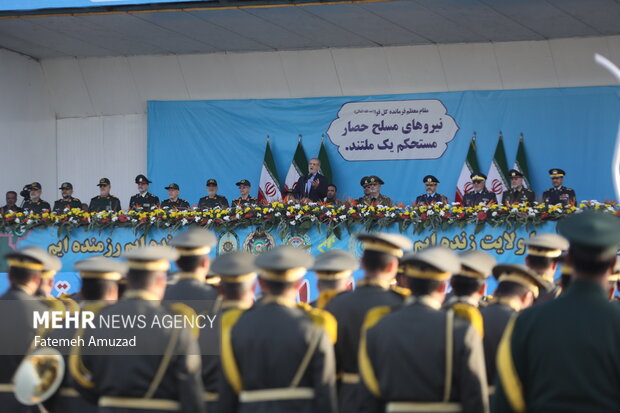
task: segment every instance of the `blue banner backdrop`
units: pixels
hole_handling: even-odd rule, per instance
[[[550,186],[549,168],[563,168],[566,172],[565,185],[576,190],[578,199],[613,200],[614,196],[611,174],[611,166],[620,110],[619,87],[584,87],[501,91],[479,91],[348,97],[256,100],[148,102],[148,177],[154,181],[150,189],[162,199],[167,198],[166,185],[174,181],[181,186],[181,196],[193,205],[206,193],[205,183],[208,178],[218,179],[220,193],[231,199],[239,195],[234,183],[244,178],[252,182],[252,195],[256,197],[267,135],[271,136],[271,144],[281,184],[290,165],[300,133],[307,157],[317,156],[323,133],[340,198],[361,197],[360,177],[378,174],[385,182],[382,192],[395,200],[410,204],[424,189],[421,180],[427,174],[435,175],[441,182],[438,191],[454,201],[455,187],[473,132],[477,132],[478,159],[484,174],[489,169],[500,131],[503,135],[509,169],[515,160],[519,136],[523,133],[532,186],[538,197]],[[435,159],[396,160],[392,153],[377,161],[346,161],[333,141],[339,141],[364,128],[355,120],[348,127],[349,135],[343,137],[343,113],[349,108],[349,115],[354,116],[355,105],[342,106],[351,102],[365,102],[370,106],[381,106],[371,102],[384,102],[384,111],[396,112],[394,101],[412,101],[402,107],[413,113],[402,119],[430,129],[443,127]],[[431,100],[428,115],[436,115],[419,125],[423,105],[416,109],[415,100]],[[417,126],[402,122],[393,152],[397,150],[398,142]],[[378,128],[368,125],[370,136]]]
[[[105,6],[121,6],[145,4],[162,3],[188,2],[199,1],[211,1],[209,0],[2,0],[0,3],[0,11],[35,10],[69,8],[89,8]]]
[[[125,251],[142,246],[168,243],[175,233],[162,230],[153,230],[147,235],[136,235],[131,228],[120,228],[113,231],[91,232],[80,230],[73,231],[70,235],[59,237],[56,228],[34,229],[24,234],[0,234],[0,252],[4,255],[8,250],[34,245],[45,249],[50,253],[59,257],[63,264],[63,271],[56,275],[53,295],[77,292],[80,287],[80,278],[73,270],[73,264],[79,260],[98,255],[103,255],[114,258],[119,256]],[[518,229],[496,228],[486,225],[481,232],[476,233],[474,223],[462,228],[454,226],[442,231],[429,229],[418,235],[409,230],[404,234],[412,240],[416,251],[431,245],[443,245],[458,252],[474,248],[489,252],[501,263],[523,263],[523,256],[525,252],[523,241],[536,232],[523,227]],[[314,256],[333,248],[337,248],[349,251],[360,257],[362,251],[360,243],[345,231],[341,239],[331,236],[326,238],[325,234],[314,229],[303,235],[288,235],[282,240],[276,232],[262,232],[253,228],[245,228],[236,231],[218,233],[218,246],[211,252],[212,257],[225,252],[241,249],[257,254],[278,245],[285,244],[306,248]],[[300,291],[300,300],[309,302],[317,298],[316,279],[313,273],[309,272]],[[551,222],[537,228],[537,232],[555,232],[555,223]],[[6,273],[0,276],[0,295],[7,287]],[[496,282],[490,278],[488,286],[489,293],[495,289]],[[387,232],[398,232],[398,225],[393,225]],[[362,276],[361,270],[353,274],[357,280]]]

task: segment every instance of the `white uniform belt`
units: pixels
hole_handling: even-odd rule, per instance
[[[204,396],[203,394],[204,401],[209,402],[214,402],[218,401],[219,398],[218,393],[210,392],[204,392]]]
[[[340,378],[343,383],[350,384],[358,384],[360,381],[360,375],[355,373],[341,373]]]
[[[80,395],[75,388],[64,387],[59,389],[59,395],[63,397],[80,397]]]
[[[178,401],[163,399],[149,399],[141,398],[119,397],[104,396],[99,399],[98,405],[101,407],[111,407],[137,409],[147,409],[167,411],[181,411],[181,405]]]
[[[313,388],[293,387],[287,388],[264,389],[258,390],[243,390],[239,395],[239,401],[242,403],[262,402],[269,401],[289,400],[302,399],[313,399],[315,394]]]
[[[0,392],[8,392],[12,393],[14,390],[14,386],[13,384],[1,383],[0,386]]]
[[[460,403],[436,402],[388,402],[386,409],[386,413],[403,413],[426,412],[456,413],[462,412],[462,407]]]

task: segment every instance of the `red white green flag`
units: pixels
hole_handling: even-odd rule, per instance
[[[487,175],[487,189],[495,193],[497,198],[500,202],[503,192],[509,189],[508,174],[507,162],[503,142],[503,137],[500,131],[500,134],[493,159]]]
[[[258,199],[259,203],[270,203],[280,201],[282,200],[279,181],[278,181],[275,164],[270,147],[269,139],[268,138],[266,145],[264,160],[260,176],[260,181],[258,195]]]
[[[523,140],[523,135],[521,135],[517,152],[516,158],[514,163],[513,168],[517,170],[523,174],[523,186],[526,188],[532,188],[529,179],[529,174],[527,166],[524,143]]]
[[[455,202],[463,203],[463,198],[465,194],[473,190],[473,188],[470,177],[472,173],[479,172],[479,168],[476,153],[475,141],[476,137],[475,133],[471,140],[466,158],[458,179],[456,189]]]
[[[308,163],[305,152],[301,142],[300,138],[292,161],[285,179],[284,192],[293,191],[295,188],[300,177],[308,174]]]

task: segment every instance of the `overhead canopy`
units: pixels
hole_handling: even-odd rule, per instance
[[[167,54],[314,49],[333,47],[340,48],[471,42],[495,42],[620,34],[620,3],[610,0],[417,0],[401,1],[360,2],[336,1],[331,3],[255,2],[240,3],[220,1],[97,7],[32,11],[28,14],[5,11],[0,13],[0,46],[37,58]],[[89,0],[93,5],[102,4],[101,0]]]

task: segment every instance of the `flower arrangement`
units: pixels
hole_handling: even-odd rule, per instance
[[[444,230],[453,225],[462,226],[475,223],[477,233],[487,225],[494,227],[503,226],[511,228],[522,227],[536,227],[548,221],[556,221],[568,215],[590,209],[611,213],[620,217],[620,204],[612,202],[583,201],[577,206],[547,205],[541,202],[530,205],[526,203],[507,206],[494,204],[465,207],[457,203],[413,206],[400,205],[393,207],[359,205],[353,202],[338,205],[318,203],[285,203],[277,202],[263,206],[234,207],[223,209],[172,211],[157,209],[149,211],[87,212],[78,209],[66,210],[63,214],[47,213],[40,214],[10,212],[0,216],[0,232],[21,232],[36,228],[57,227],[60,234],[69,232],[75,228],[94,230],[113,229],[119,227],[132,227],[136,232],[147,232],[152,228],[176,230],[184,226],[195,225],[218,231],[233,230],[237,228],[260,226],[266,231],[278,230],[283,238],[287,233],[302,234],[314,227],[340,238],[343,230],[352,231],[353,226],[362,225],[367,231],[378,230],[397,224],[401,232],[406,232],[411,226],[413,231],[419,233],[428,228]]]

